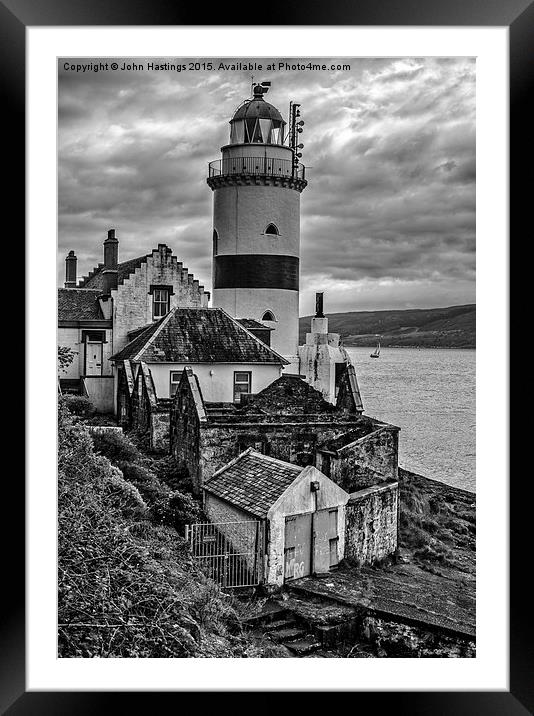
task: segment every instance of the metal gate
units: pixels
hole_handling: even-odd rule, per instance
[[[224,588],[232,588],[258,585],[263,579],[263,562],[264,540],[263,523],[259,521],[241,521],[237,522],[211,523],[199,523],[186,526],[186,539],[189,543],[193,558],[203,570],[207,576],[216,581]]]

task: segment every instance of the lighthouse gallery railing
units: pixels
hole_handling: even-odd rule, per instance
[[[289,177],[293,176],[299,179],[305,180],[305,169],[304,165],[300,163],[293,169],[293,164],[291,160],[271,158],[265,156],[261,157],[234,157],[216,160],[209,163],[209,177],[229,175],[256,175]]]

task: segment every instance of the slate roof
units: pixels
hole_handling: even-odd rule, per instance
[[[117,264],[118,278],[118,285],[122,284],[135,270],[145,262],[150,254],[145,255]],[[99,263],[88,275],[79,281],[78,287],[80,287],[103,290],[103,276],[102,271],[105,264]]]
[[[63,321],[98,320],[104,320],[104,316],[101,310],[98,297],[102,292],[98,290],[71,288],[60,288],[58,291],[58,320]]]
[[[149,363],[167,362],[172,363],[250,363],[287,364],[287,361],[247,330],[220,308],[173,308],[166,316],[153,324],[140,333],[120,351],[111,358],[116,361],[129,359]]]
[[[249,448],[236,459],[214,474],[203,486],[206,491],[223,499],[235,506],[259,518],[264,518],[271,507],[295,480],[304,468],[256,452]]]

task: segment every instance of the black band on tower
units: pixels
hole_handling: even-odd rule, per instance
[[[299,290],[299,261],[298,257],[269,254],[239,254],[235,255],[219,255],[214,258],[214,289],[237,288],[257,288]]]

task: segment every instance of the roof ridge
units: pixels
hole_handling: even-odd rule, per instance
[[[273,354],[280,359],[285,365],[289,365],[289,361],[288,361],[282,356],[269,346],[268,346],[244,326],[238,322],[238,320],[234,318],[228,313],[223,309],[217,306],[217,310],[219,310],[229,318],[240,330],[244,330],[249,336],[265,350]]]

